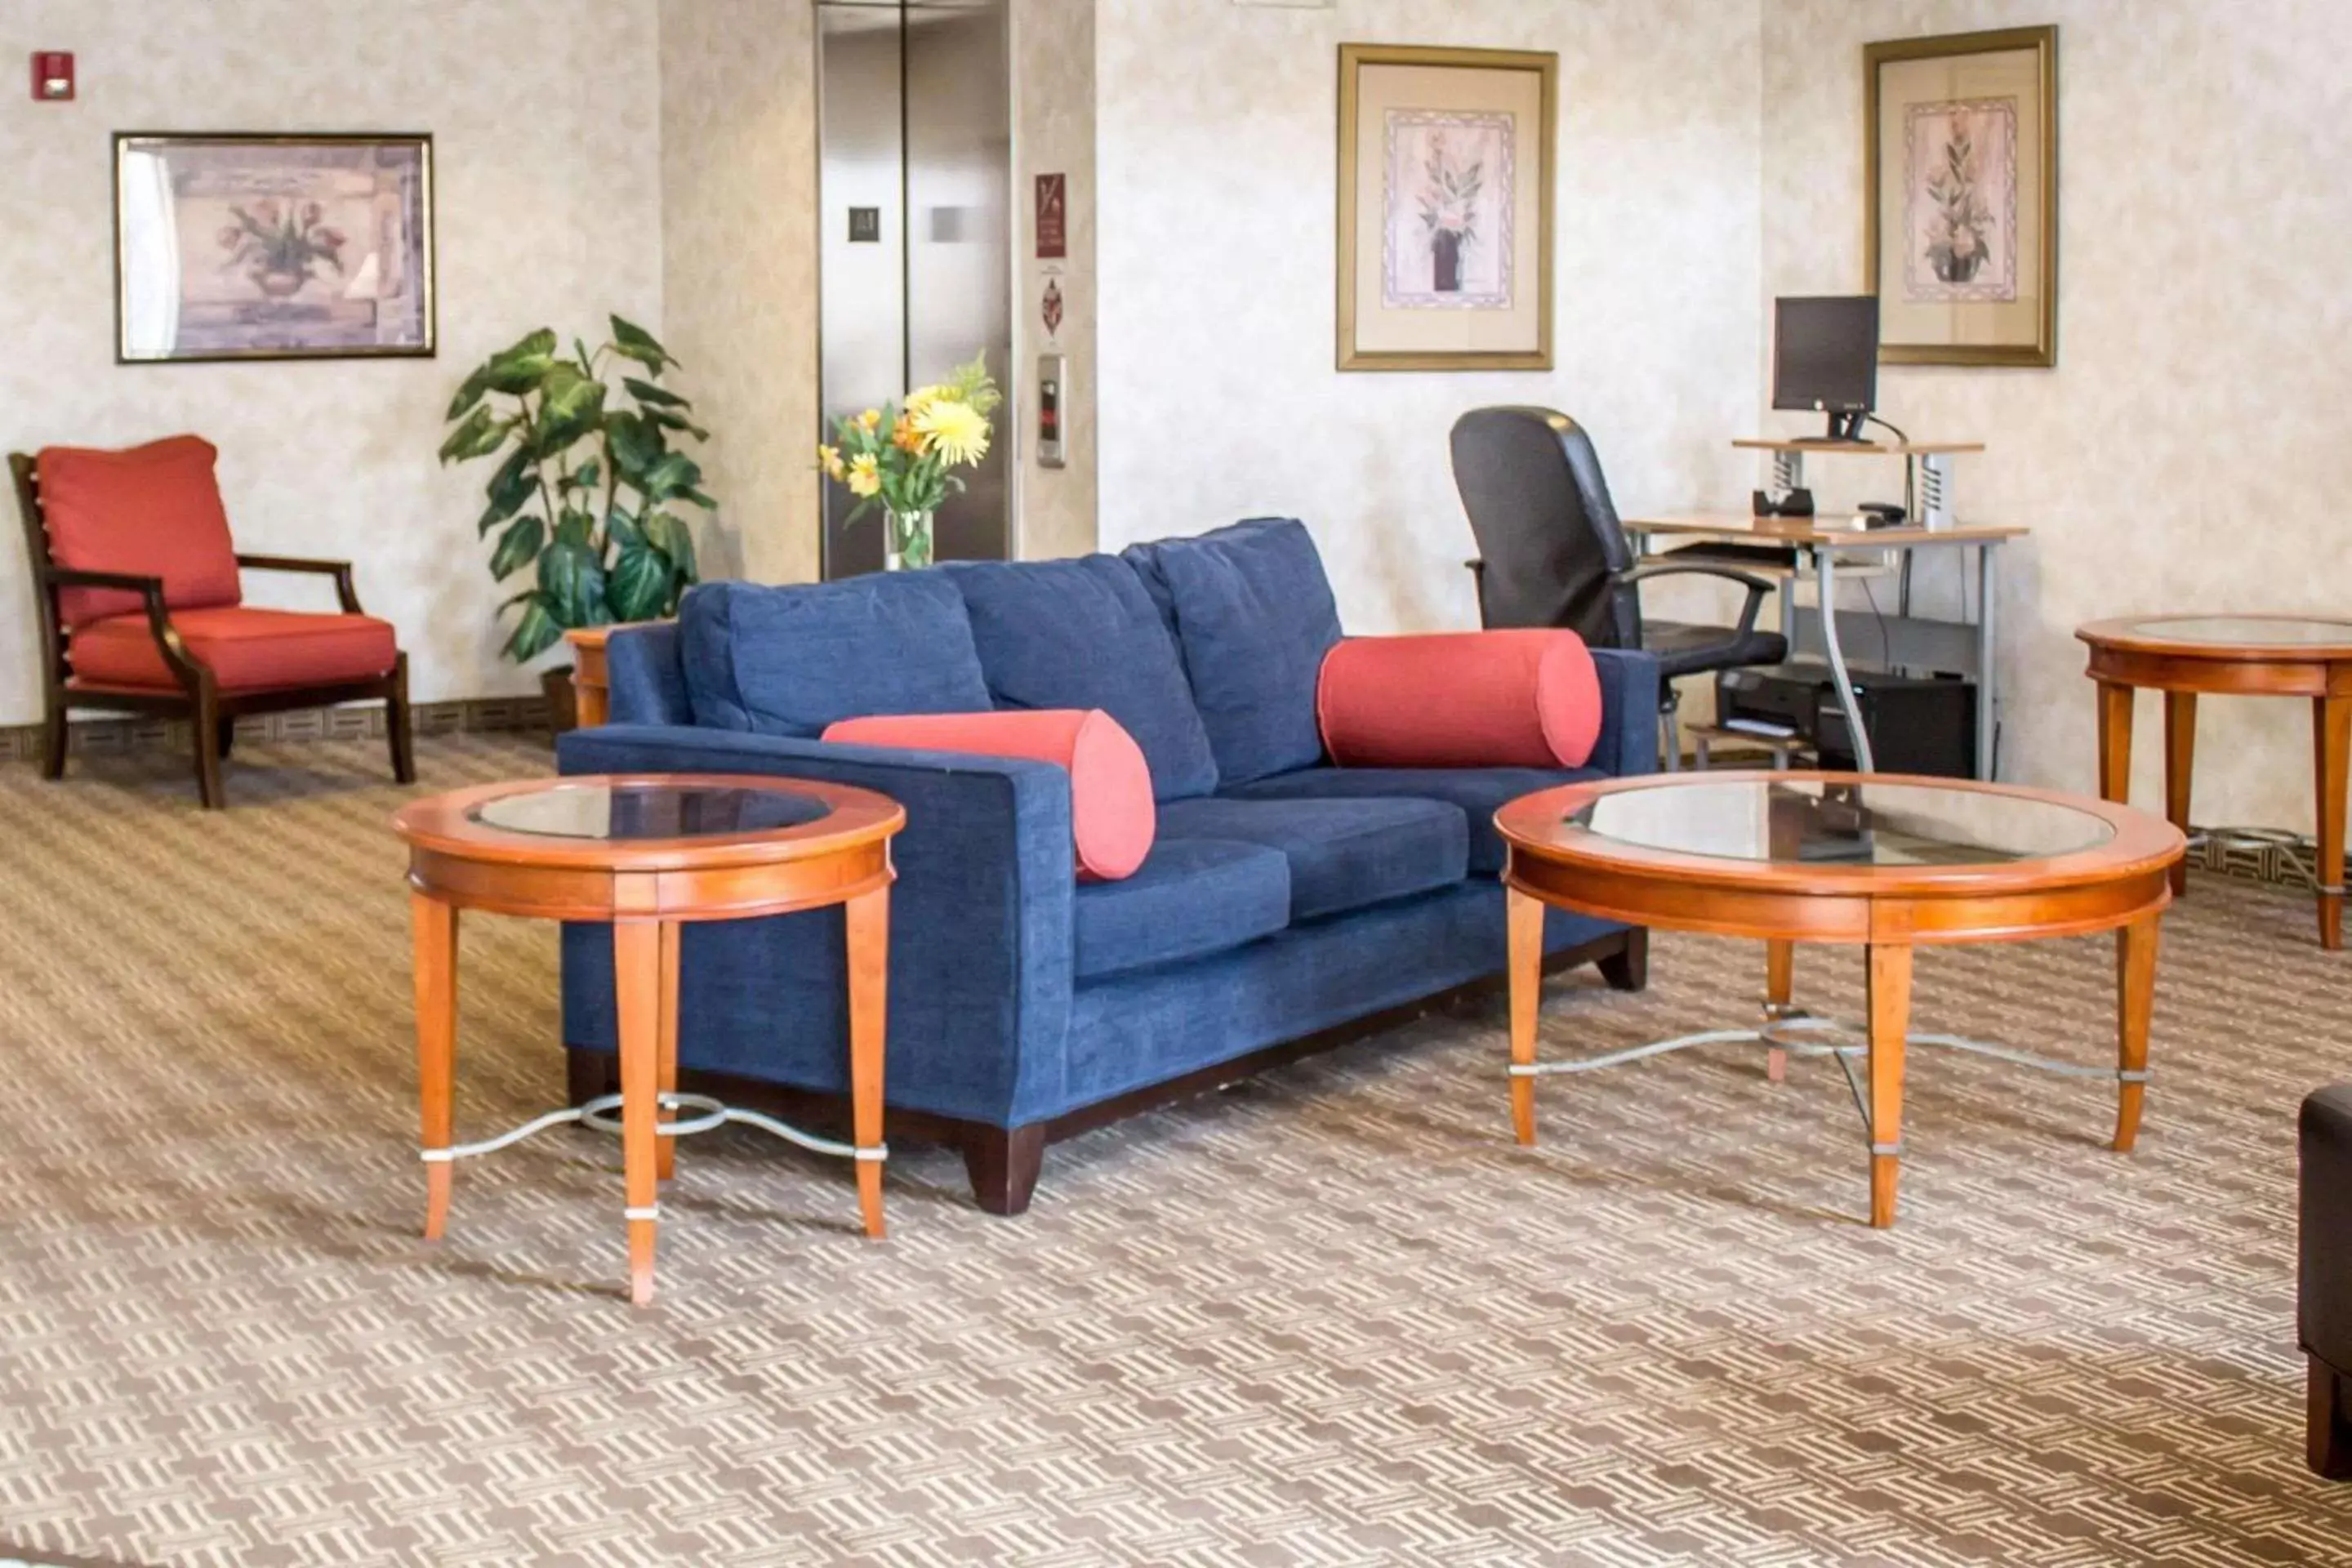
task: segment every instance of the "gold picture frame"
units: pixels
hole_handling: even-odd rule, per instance
[[[1337,268],[1337,368],[1341,371],[1548,370],[1552,368],[1553,251],[1559,60],[1554,53],[1344,43],[1339,51]],[[1365,156],[1367,126],[1374,153]]]
[[[433,137],[425,132],[124,132],[114,134],[116,360],[122,364],[335,358],[432,358],[437,349]]]
[[[1864,289],[1880,298],[1882,363],[2049,368],[2056,363],[2058,247],[2057,26],[2044,26],[1878,42],[1864,47]]]

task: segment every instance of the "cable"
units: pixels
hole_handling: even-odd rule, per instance
[[[1885,617],[1876,601],[1874,582],[1867,576],[1859,579],[1864,588],[1877,627],[1881,642],[1880,666],[1890,670],[1894,668],[1891,658],[1891,638]]]

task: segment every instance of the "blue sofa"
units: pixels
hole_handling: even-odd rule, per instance
[[[1606,712],[1592,765],[1576,771],[1335,769],[1323,755],[1313,705],[1318,663],[1341,635],[1333,596],[1309,534],[1295,521],[1263,520],[1080,560],[954,564],[817,585],[705,584],[688,595],[678,622],[618,632],[607,646],[612,722],[562,738],[562,773],[730,771],[830,781],[885,792],[908,812],[896,847],[887,1095],[892,1133],[960,1145],[982,1207],[1008,1215],[1026,1208],[1045,1143],[1219,1082],[1500,972],[1506,949],[1495,809],[1514,795],[1576,778],[1652,770],[1658,673],[1649,655],[1596,649]],[[751,921],[690,925],[683,935],[679,1055],[685,1073],[836,1101],[846,1087],[843,917],[824,910]],[[1079,883],[1074,876],[1068,774],[1050,763],[820,742],[826,723],[865,712],[971,711],[989,708],[1103,708],[1134,735],[1151,765],[1160,823],[1156,846],[1139,873],[1120,882]],[[604,927],[573,927],[563,936],[563,1021],[576,1097],[604,1089],[615,1046],[610,942]],[[1554,911],[1545,939],[1556,963],[1593,961],[1622,989],[1643,984],[1646,933]]]

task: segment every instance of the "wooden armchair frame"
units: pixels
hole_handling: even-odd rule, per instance
[[[203,805],[216,810],[226,804],[221,765],[231,748],[234,720],[245,715],[381,699],[385,704],[391,764],[397,782],[414,783],[415,772],[404,651],[385,675],[354,681],[223,692],[210,668],[192,654],[172,624],[161,577],[81,570],[57,565],[51,555],[42,514],[35,458],[13,452],[8,458],[27,539],[41,637],[45,778],[58,779],[66,768],[68,709],[152,714],[192,721],[196,774]],[[163,663],[180,689],[70,685],[69,635],[62,619],[59,594],[65,588],[111,589],[138,594]],[[349,562],[237,552],[235,563],[243,571],[290,572],[331,576],[344,614],[362,613]]]

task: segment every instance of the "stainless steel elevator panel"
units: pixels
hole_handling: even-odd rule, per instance
[[[829,434],[833,418],[899,397],[982,352],[1007,393],[988,459],[976,469],[958,471],[970,488],[942,509],[936,535],[940,559],[994,559],[1009,554],[1013,422],[1011,345],[1010,74],[1004,0],[952,0],[931,4],[827,3],[818,5],[821,152],[821,401]],[[845,524],[853,502],[838,486],[827,484],[822,562],[828,580],[880,568],[883,528],[874,514]]]

